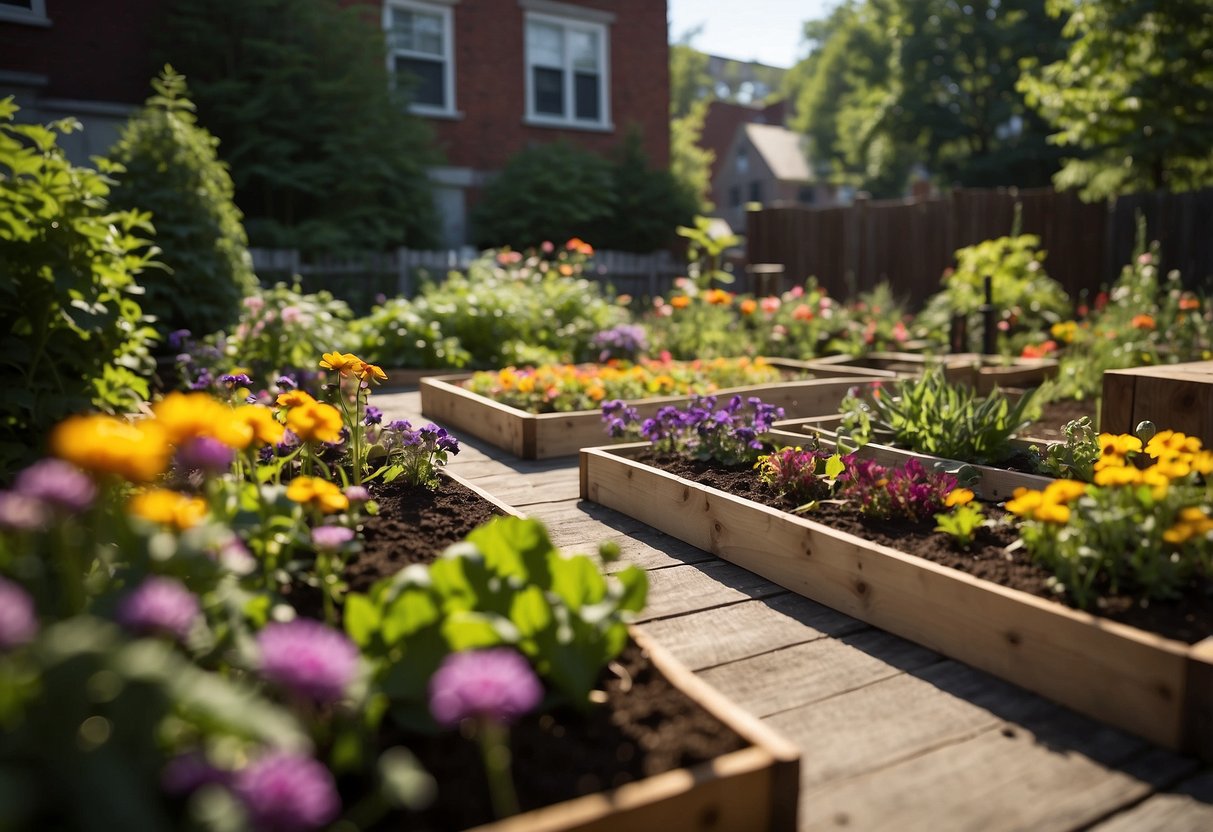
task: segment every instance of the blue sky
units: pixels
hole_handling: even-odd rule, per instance
[[[767,64],[786,68],[791,66],[802,56],[801,35],[803,21],[825,17],[836,4],[836,0],[668,0],[669,33],[672,41],[702,23],[707,25],[691,43],[701,51],[746,61],[755,60]]]

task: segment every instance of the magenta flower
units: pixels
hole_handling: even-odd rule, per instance
[[[544,691],[541,682],[525,657],[511,648],[494,648],[449,654],[430,680],[429,689],[431,714],[440,725],[452,726],[467,718],[484,718],[500,724],[509,724],[536,707],[542,699]]]
[[[344,494],[351,503],[367,503],[371,498],[369,490],[363,486],[353,485],[355,486],[349,486],[344,490]]]
[[[179,580],[158,576],[150,576],[119,603],[116,617],[120,624],[136,634],[165,634],[184,642],[200,613],[199,600]]]
[[[177,450],[177,464],[186,471],[199,470],[206,474],[219,475],[228,471],[235,457],[235,451],[224,443],[212,437],[194,437]]]
[[[354,530],[343,526],[329,525],[317,526],[312,531],[312,542],[317,549],[323,551],[334,551],[353,540],[355,536]]]
[[[282,751],[273,751],[254,761],[235,775],[233,790],[247,810],[252,827],[261,832],[304,832],[321,827],[335,820],[340,811],[340,801],[333,776],[325,766],[313,759]]]
[[[15,531],[32,531],[43,527],[49,519],[47,507],[42,500],[12,491],[0,491],[0,529]]]
[[[193,751],[179,755],[168,761],[161,775],[161,787],[167,793],[173,796],[186,796],[204,786],[216,783],[227,784],[229,773],[210,764],[201,752]]]
[[[0,576],[0,651],[7,651],[32,641],[38,632],[38,623],[33,599],[23,587]]]
[[[96,486],[86,474],[66,461],[48,457],[35,463],[19,473],[14,482],[13,491],[70,513],[77,513],[89,507],[96,497]]]
[[[267,680],[299,696],[321,703],[337,701],[342,697],[357,672],[359,653],[355,644],[342,633],[314,620],[296,619],[290,622],[269,624],[256,637],[261,654],[260,672]]]

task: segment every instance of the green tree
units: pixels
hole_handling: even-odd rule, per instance
[[[691,41],[703,30],[701,26],[686,33],[670,45],[669,55],[670,89],[670,111],[671,119],[679,119],[688,115],[695,104],[711,98],[713,93],[711,77],[708,73],[709,55],[694,48]]]
[[[354,251],[398,245],[425,247],[435,242],[435,214],[425,169],[433,159],[432,141],[424,123],[410,114],[392,88],[386,67],[384,33],[362,5],[342,6],[330,0],[175,0],[158,32],[162,60],[180,68],[190,79],[199,118],[219,138],[236,186],[236,200],[244,213],[249,237],[254,245],[298,248],[305,251]]]
[[[151,370],[148,348],[155,333],[146,323],[137,297],[143,292],[136,279],[155,251],[144,236],[152,232],[147,213],[113,211],[107,201],[110,182],[102,172],[70,164],[59,145],[59,137],[80,128],[78,122],[68,119],[45,126],[13,124],[17,108],[10,98],[0,99],[0,276],[0,386],[6,392],[0,399],[0,472],[12,473],[39,450],[44,432],[57,421],[90,405],[112,411],[130,408],[148,395]]]
[[[664,247],[671,242],[678,226],[691,221],[700,198],[670,170],[658,170],[651,167],[643,149],[641,132],[633,128],[614,154],[611,163],[612,211],[599,228],[591,232],[593,245],[606,249],[645,253]]]
[[[113,208],[151,211],[164,271],[146,271],[141,279],[146,291],[142,310],[155,318],[161,334],[185,328],[201,336],[227,327],[239,317],[241,298],[257,288],[240,213],[233,201],[233,183],[225,165],[217,157],[218,140],[196,122],[184,78],[169,66],[152,83],[154,92],[143,109],[128,122],[109,157],[120,166],[109,199]]]
[[[1155,189],[1188,190],[1213,184],[1213,6],[1206,0],[1048,0],[1049,12],[1065,16],[1064,33],[1072,40],[1065,55],[1047,64],[1041,59],[1028,64],[1018,86],[1029,102],[1058,130],[1051,139],[1076,155],[1067,159],[1054,181],[1059,188],[1078,187],[1084,199],[1098,199],[1125,192]]]
[[[710,196],[711,188],[711,168],[715,155],[713,151],[699,144],[709,103],[706,99],[695,103],[684,116],[672,118],[670,125],[670,172],[685,192],[694,196],[694,214],[708,214],[713,207]]]

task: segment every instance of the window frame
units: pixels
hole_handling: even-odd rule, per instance
[[[46,5],[46,0],[27,0],[29,9],[6,4],[0,4],[0,21],[18,23],[39,26],[49,26],[51,22],[47,14]]]
[[[523,36],[523,54],[525,97],[525,122],[532,125],[591,130],[613,130],[610,101],[610,30],[607,23],[528,10],[524,15]],[[564,65],[561,69],[563,79],[564,99],[563,104],[566,115],[560,116],[537,112],[535,102],[534,66],[529,53],[529,31],[532,23],[546,24],[560,29],[564,45]],[[572,56],[567,46],[569,31],[591,32],[597,39],[599,46],[598,98],[599,102],[599,115],[597,119],[580,119],[576,117],[575,71],[572,65]]]
[[[382,22],[386,41],[386,60],[389,73],[395,82],[397,72],[395,64],[397,57],[412,58],[424,60],[441,60],[443,67],[444,103],[440,106],[410,101],[409,112],[424,116],[457,117],[455,85],[454,21],[453,6],[459,0],[385,0],[383,4],[383,15]],[[422,53],[394,47],[390,39],[392,17],[395,9],[437,15],[442,19],[443,33],[443,54],[440,59],[429,53]]]

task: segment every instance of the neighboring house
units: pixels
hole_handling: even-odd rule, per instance
[[[745,123],[737,127],[732,143],[723,158],[713,182],[713,199],[716,204],[716,215],[724,218],[735,231],[744,234],[746,206],[752,202],[768,206],[779,204],[822,205],[836,204],[838,196],[834,187],[819,180],[813,171],[807,154],[805,137],[780,125]]]
[[[712,99],[708,105],[698,145],[713,152],[713,159],[710,170],[710,181],[714,182],[734,141],[738,126],[749,123],[781,125],[785,124],[786,102],[780,101],[762,107]]]
[[[407,73],[413,86],[413,112],[429,120],[447,163],[430,171],[446,242],[454,247],[468,241],[467,216],[479,190],[518,150],[562,139],[605,155],[620,143],[629,129],[639,128],[651,165],[663,169],[669,161],[668,103],[669,92],[666,2],[657,0],[333,0],[360,4],[381,19],[387,35],[387,65],[393,73]],[[0,0],[0,97],[15,94],[25,121],[45,121],[74,115],[87,127],[63,143],[76,162],[107,151],[128,115],[147,98],[151,76],[149,59],[151,32],[165,0],[108,0],[104,3],[63,0]]]

